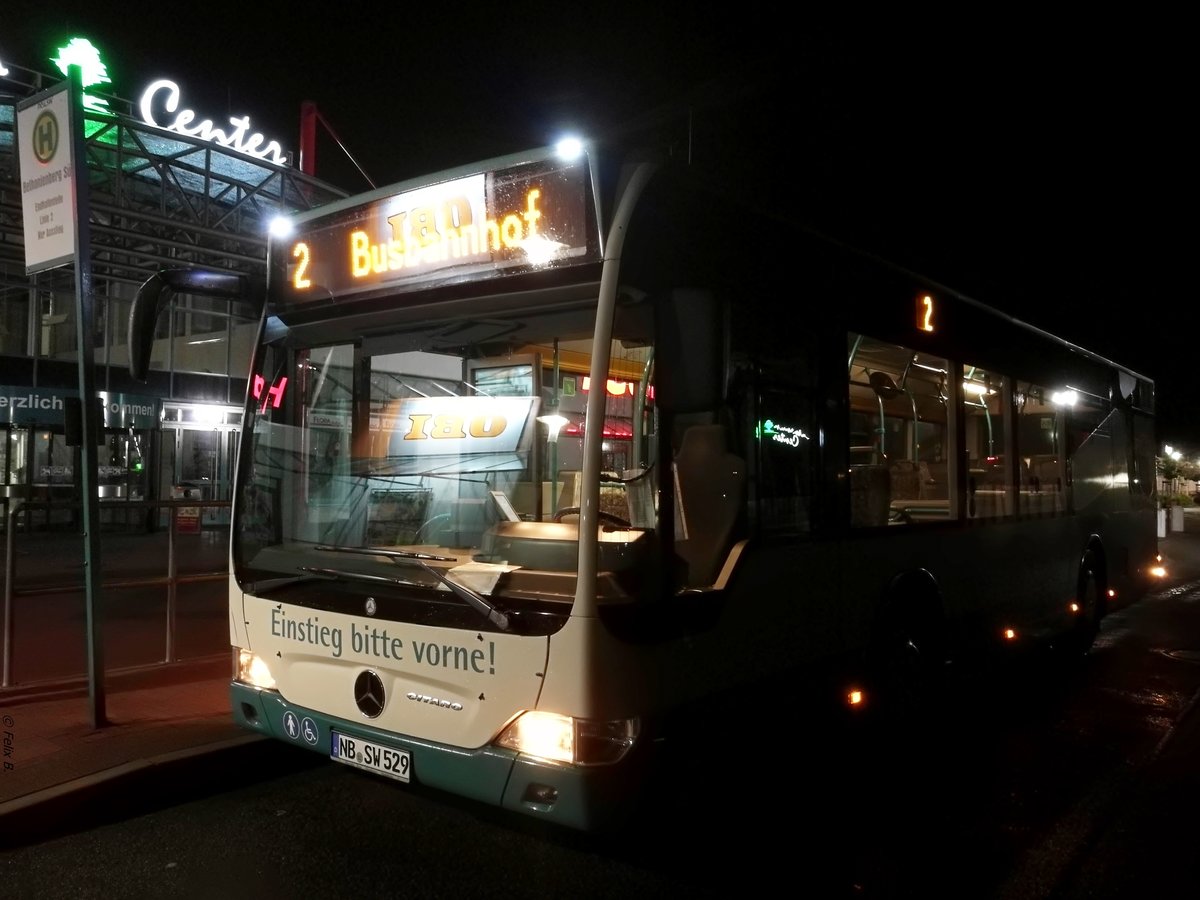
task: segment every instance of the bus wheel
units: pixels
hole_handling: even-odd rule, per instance
[[[1099,624],[1103,613],[1102,586],[1102,577],[1095,566],[1090,563],[1080,571],[1077,601],[1081,608],[1076,614],[1075,621],[1070,629],[1058,644],[1060,649],[1067,658],[1071,658],[1086,655],[1093,645],[1099,630]]]
[[[873,666],[881,702],[881,712],[886,721],[897,724],[916,724],[931,713],[942,688],[946,663],[944,633],[940,617],[927,609],[910,608],[897,610],[888,615],[876,638]]]

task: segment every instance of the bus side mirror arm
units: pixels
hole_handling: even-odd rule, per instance
[[[222,297],[246,307],[251,314],[260,313],[262,306],[262,291],[255,290],[248,276],[234,273],[217,273],[191,268],[162,269],[144,282],[139,288],[130,307],[128,333],[129,369],[132,379],[146,383],[157,320],[168,303],[172,293],[183,293]]]

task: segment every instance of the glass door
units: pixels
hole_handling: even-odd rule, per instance
[[[172,479],[162,496],[170,497],[174,488],[189,489],[194,497],[204,500],[230,500],[232,493],[232,475],[236,459],[238,429],[232,427],[204,428],[182,427],[164,430],[162,455],[163,477],[171,474]],[[202,524],[225,526],[229,525],[229,511],[227,507],[203,507]]]

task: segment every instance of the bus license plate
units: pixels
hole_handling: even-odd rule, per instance
[[[411,755],[406,751],[382,746],[356,737],[334,732],[332,738],[331,760],[353,766],[405,782],[410,782]]]

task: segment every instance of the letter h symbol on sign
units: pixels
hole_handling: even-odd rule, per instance
[[[32,137],[32,144],[35,154],[39,160],[44,162],[52,159],[57,148],[59,134],[58,133],[57,121],[51,114],[38,117]]]
[[[256,374],[253,379],[253,397],[262,400],[261,412],[265,412],[269,401],[271,408],[279,408],[287,382],[287,377],[282,378],[264,392],[263,389],[266,385],[265,379],[260,375]]]

